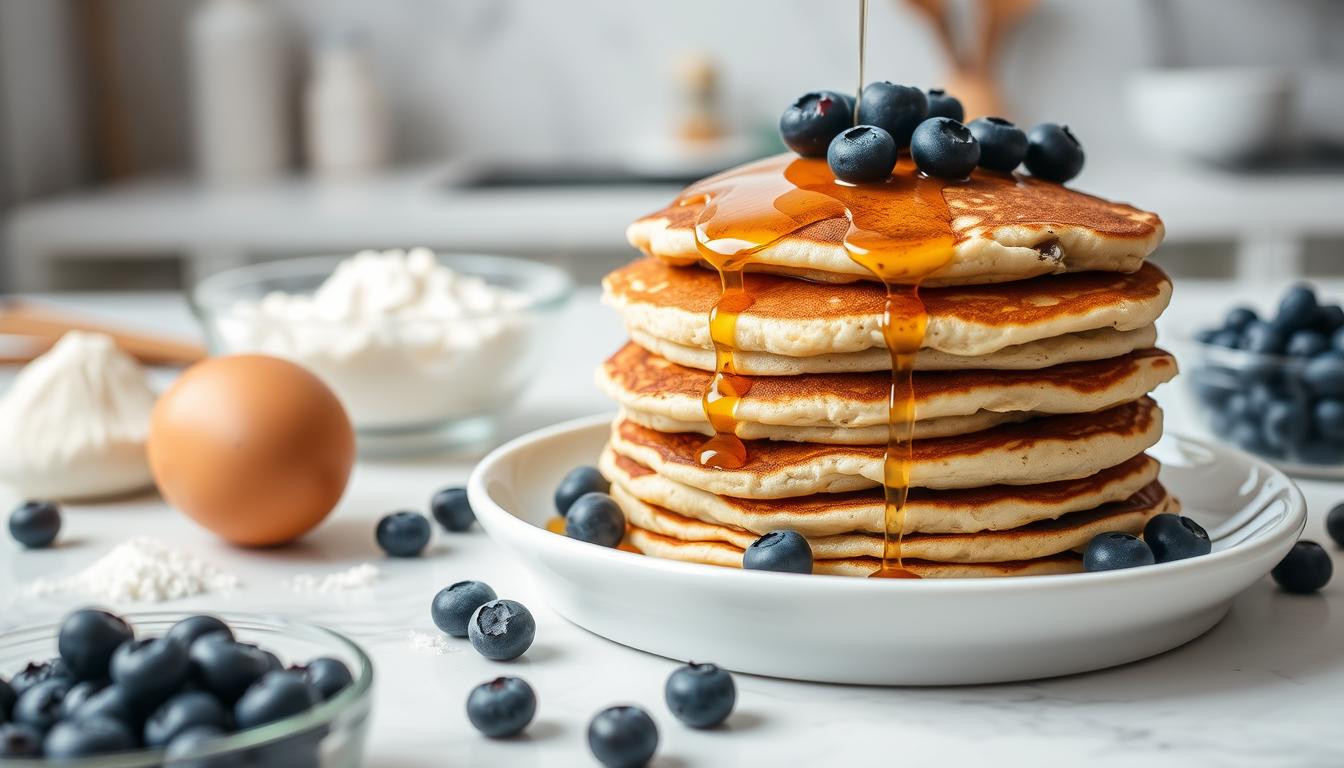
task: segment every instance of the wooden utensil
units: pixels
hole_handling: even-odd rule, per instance
[[[8,338],[0,355],[0,363],[24,364],[51,348],[66,332],[74,330],[97,332],[110,336],[119,348],[145,365],[187,366],[208,356],[205,348],[199,344],[167,337],[117,328],[98,321],[73,315],[23,300],[12,299],[0,302],[0,334]]]

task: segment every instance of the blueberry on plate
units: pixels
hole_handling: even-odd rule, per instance
[[[1028,146],[1027,134],[1010,121],[1000,117],[982,117],[971,122],[966,126],[980,146],[979,167],[1002,172],[1011,172],[1024,160]]]
[[[136,739],[124,724],[114,719],[92,717],[79,720],[60,722],[53,727],[44,740],[43,747],[44,757],[49,760],[59,760],[86,757],[134,749],[137,745]]]
[[[0,724],[0,758],[36,758],[42,755],[42,733],[30,726],[18,723]]]
[[[1311,357],[1326,351],[1330,350],[1330,342],[1326,335],[1320,331],[1312,329],[1303,329],[1293,332],[1289,337],[1284,349],[1287,355],[1299,357]]]
[[[735,685],[731,674],[713,664],[699,664],[692,662],[673,671],[665,685],[665,698],[669,709],[678,720],[693,728],[712,728],[722,723],[732,712],[736,698]]]
[[[11,513],[8,523],[10,533],[14,540],[27,549],[37,549],[49,547],[55,540],[61,528],[62,520],[58,505],[52,501],[31,500],[23,503]]]
[[[218,634],[233,640],[234,636],[229,626],[219,618],[209,615],[195,615],[182,620],[173,625],[166,634],[166,638],[178,641],[185,647],[189,648],[198,640],[205,636]]]
[[[1211,552],[1211,542],[1205,529],[1190,518],[1172,514],[1159,514],[1149,520],[1143,531],[1143,539],[1148,545],[1157,563],[1162,563],[1204,555]]]
[[[302,672],[305,678],[317,691],[322,701],[328,701],[346,688],[353,684],[353,676],[346,664],[338,659],[330,657],[321,657],[312,660],[302,667]]]
[[[537,706],[537,698],[531,686],[521,679],[513,677],[500,677],[491,681],[483,683],[472,689],[466,701],[466,711],[471,724],[484,735],[491,738],[503,738],[517,735],[533,720]]]
[[[176,640],[165,638],[154,638],[129,641],[114,651],[110,666],[110,677],[124,692],[131,702],[143,711],[151,711],[167,699],[187,682],[192,667],[188,648]]]
[[[965,114],[963,106],[959,99],[946,93],[944,89],[930,89],[926,91],[927,109],[926,118],[937,117],[945,117],[957,121],[964,121]]]
[[[384,516],[376,526],[376,541],[388,556],[406,558],[419,556],[429,542],[431,531],[428,520],[421,514],[410,511],[397,511]]]
[[[59,665],[53,661],[44,662],[30,662],[10,679],[8,684],[16,697],[20,696],[29,689],[39,683],[54,678],[73,680],[64,664]]]
[[[817,158],[824,157],[833,138],[842,131],[853,125],[853,105],[849,97],[830,91],[819,91],[805,94],[790,105],[781,116],[779,123],[779,132],[785,144],[793,151],[801,156]]]
[[[515,659],[527,651],[535,637],[536,627],[534,618],[528,609],[516,601],[501,599],[482,604],[473,614],[470,620],[468,633],[471,644],[482,656],[495,661],[505,661]]]
[[[462,532],[468,530],[476,520],[474,512],[469,502],[466,489],[461,487],[453,487],[439,490],[431,499],[430,506],[431,512],[436,521],[446,530],[452,532]]]
[[[812,573],[813,559],[810,545],[804,537],[792,530],[781,530],[767,533],[748,546],[743,555],[743,569],[808,574]]]
[[[565,520],[565,532],[568,537],[606,547],[615,547],[619,545],[625,533],[626,521],[624,514],[619,505],[607,493],[593,492],[580,497],[570,508]]]
[[[497,595],[491,587],[483,582],[468,580],[455,583],[439,591],[431,602],[431,617],[435,625],[443,632],[454,637],[468,637],[470,620],[476,609],[485,604],[497,599]]]
[[[238,700],[249,687],[273,668],[270,657],[263,651],[254,646],[233,641],[223,636],[208,635],[190,647],[189,654],[193,678],[200,686],[214,694],[226,705],[231,705]]]
[[[976,166],[980,159],[980,145],[967,127],[953,119],[942,117],[936,117],[923,121],[914,132],[910,144],[912,157],[918,168],[928,176],[951,180],[965,179]]]
[[[899,149],[910,145],[912,135],[916,127],[928,117],[928,99],[924,92],[918,88],[883,81],[868,84],[862,91],[859,106],[857,123],[881,128],[892,138]]]
[[[659,736],[655,723],[645,711],[635,706],[615,706],[600,711],[590,722],[587,733],[590,749],[598,761],[607,768],[633,768],[646,765],[652,758],[657,748]]]
[[[581,466],[572,470],[562,479],[555,492],[554,498],[557,512],[561,517],[566,516],[570,508],[577,499],[590,492],[608,493],[610,489],[610,483],[595,466]]]
[[[30,726],[44,733],[61,719],[63,698],[72,686],[71,680],[61,678],[51,678],[38,683],[22,693],[18,698],[11,714],[13,721]]]
[[[1314,394],[1324,397],[1344,397],[1344,353],[1336,352],[1329,352],[1317,356],[1308,361],[1302,372],[1302,380]]]
[[[1271,572],[1274,579],[1287,592],[1304,594],[1316,592],[1325,586],[1331,579],[1333,566],[1330,556],[1319,544],[1313,541],[1297,541],[1287,555]]]
[[[1068,127],[1052,123],[1042,123],[1032,128],[1028,133],[1028,148],[1024,161],[1027,169],[1035,177],[1058,183],[1065,183],[1078,175],[1084,165],[1085,155],[1081,145]]]
[[[1314,290],[1308,285],[1300,284],[1289,289],[1282,298],[1276,316],[1269,322],[1276,328],[1285,334],[1293,331],[1312,327],[1318,318],[1319,306]]]
[[[1277,355],[1283,352],[1285,344],[1285,339],[1282,331],[1276,327],[1263,321],[1253,321],[1242,331],[1240,348],[1254,354],[1271,355]]]
[[[120,686],[114,684],[105,687],[89,696],[73,708],[67,708],[65,718],[82,719],[88,717],[104,717],[118,720],[127,726],[134,733],[140,733],[143,723],[143,714],[126,695]]]
[[[1224,318],[1223,328],[1239,332],[1244,330],[1251,322],[1259,320],[1257,313],[1251,308],[1244,306],[1237,306],[1228,311]]]
[[[1266,442],[1273,448],[1282,450],[1299,445],[1306,440],[1311,428],[1311,412],[1303,401],[1292,399],[1272,401],[1265,410],[1263,418],[1263,435]]]
[[[836,136],[827,151],[827,161],[832,172],[838,180],[853,184],[873,183],[883,181],[889,177],[896,163],[898,151],[895,142],[885,130],[865,123],[846,130]]]
[[[133,630],[123,619],[106,611],[95,609],[82,609],[70,614],[64,621],[59,631],[58,648],[65,666],[77,680],[106,679],[109,675],[111,658],[118,647],[133,638]]]
[[[1154,553],[1144,541],[1130,534],[1121,532],[1106,532],[1097,535],[1089,543],[1084,554],[1084,569],[1090,572],[1113,570],[1155,564]]]
[[[1329,535],[1335,542],[1339,546],[1344,547],[1344,502],[1332,508],[1327,515],[1326,524],[1327,531]]]
[[[250,687],[236,703],[233,710],[235,725],[240,730],[252,728],[293,716],[310,709],[321,702],[320,694],[299,672],[286,670],[268,672]]]
[[[209,692],[198,690],[191,690],[175,694],[152,712],[144,726],[144,743],[150,747],[161,747],[166,745],[178,735],[191,727],[207,725],[223,729],[228,727],[229,714],[222,703]]]

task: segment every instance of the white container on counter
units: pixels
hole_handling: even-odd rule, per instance
[[[347,38],[322,45],[313,56],[312,74],[304,95],[305,141],[308,165],[318,176],[344,178],[363,176],[386,164],[389,143],[387,113],[367,52],[360,46]]]

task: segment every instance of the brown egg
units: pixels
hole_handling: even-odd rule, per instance
[[[336,505],[344,492],[355,458],[355,438],[349,418],[334,393],[312,373],[291,362],[258,354],[210,358],[191,367],[160,397],[152,415],[147,452],[153,476],[165,499],[204,527],[232,543],[248,546],[276,545],[293,540],[319,524]]]

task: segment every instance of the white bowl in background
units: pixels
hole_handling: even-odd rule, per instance
[[[1272,157],[1285,149],[1292,143],[1294,118],[1292,108],[1295,80],[1285,71],[1262,68],[1221,67],[1217,68],[1181,68],[1144,70],[1131,75],[1125,89],[1130,119],[1144,140],[1159,149],[1169,153],[1220,165],[1237,165]]]

